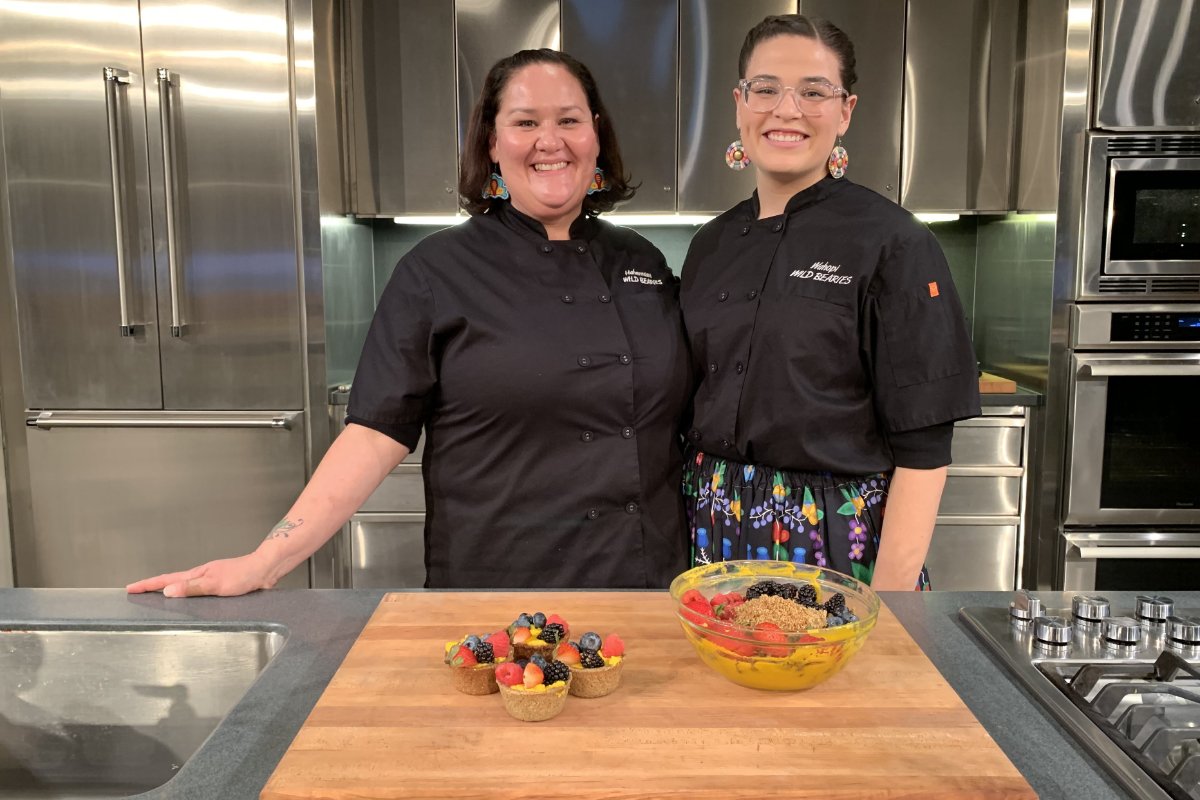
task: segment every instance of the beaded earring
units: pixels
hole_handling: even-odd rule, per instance
[[[743,144],[740,139],[736,139],[728,147],[725,154],[725,160],[728,167],[736,171],[744,170],[752,162],[744,150]]]
[[[830,175],[835,179],[843,178],[846,173],[849,161],[847,151],[842,145],[841,135],[839,136],[836,145],[831,152],[828,161],[827,167]]]

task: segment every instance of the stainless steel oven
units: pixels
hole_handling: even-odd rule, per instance
[[[1065,531],[1062,536],[1063,560],[1063,591],[1144,591],[1150,586],[1156,591],[1195,590],[1200,583],[1200,530],[1094,529],[1080,529]]]
[[[1078,299],[1126,298],[1200,299],[1200,135],[1137,135],[1090,134],[1088,138],[1087,168]]]
[[[1074,310],[1066,491],[1064,524],[1073,525],[1200,526],[1200,352],[1200,305],[1104,305],[1076,306]]]

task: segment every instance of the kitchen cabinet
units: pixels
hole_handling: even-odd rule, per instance
[[[336,536],[333,545],[333,582],[337,588],[420,588],[424,586],[426,574],[424,557],[425,497],[421,467],[424,445],[423,436],[414,451],[390,472]],[[348,387],[339,387],[330,394],[331,435],[334,439],[345,428],[345,414],[349,396]]]
[[[982,416],[956,423],[952,451],[952,459],[926,563],[934,590],[1010,590],[1017,587],[1021,564],[1029,439],[1027,408],[1020,406],[988,407]]]
[[[619,208],[626,212],[675,212],[677,197],[676,180],[676,126],[679,83],[678,60],[678,6],[676,0],[562,0],[562,49],[585,63],[593,74],[620,141],[625,168],[634,185],[640,185],[634,198]]]

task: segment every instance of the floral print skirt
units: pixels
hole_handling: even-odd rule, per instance
[[[788,471],[730,461],[689,449],[684,468],[683,488],[691,541],[692,565],[735,559],[787,560],[825,567],[850,575],[869,584],[874,571],[890,477],[882,473],[858,477]],[[925,591],[931,589],[927,570],[923,566],[915,589]]]

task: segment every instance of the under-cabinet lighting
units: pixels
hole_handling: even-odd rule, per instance
[[[457,225],[469,219],[469,216],[464,214],[457,214],[455,215],[414,215],[398,216],[393,218],[394,223],[404,225],[446,226]]]
[[[957,221],[961,216],[955,213],[916,213],[914,216],[919,220],[926,223],[950,222]]]

